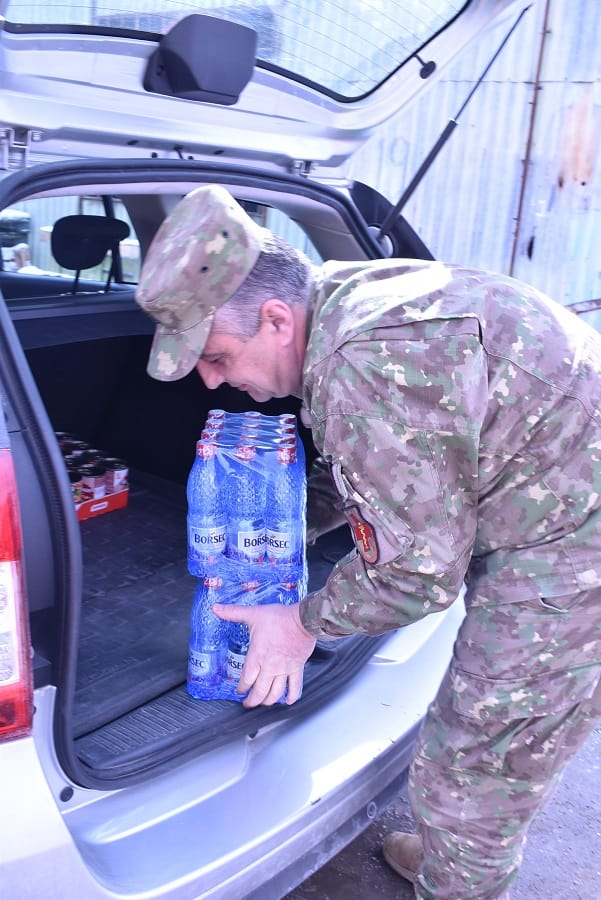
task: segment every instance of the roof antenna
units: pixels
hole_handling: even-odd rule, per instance
[[[435,159],[447,141],[457,125],[459,118],[502,50],[524,15],[532,7],[529,5],[523,9],[485,68],[455,116],[448,123],[396,204],[386,217],[377,236],[377,241],[381,243],[388,234],[401,211],[412,195]],[[423,62],[414,54],[420,63]]]

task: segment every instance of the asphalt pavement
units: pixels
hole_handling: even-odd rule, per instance
[[[587,743],[568,765],[562,781],[549,802],[532,824],[524,852],[523,864],[512,891],[512,900],[596,900],[601,897],[601,727],[592,734]],[[367,830],[319,871],[288,895],[284,900],[405,900],[414,898],[412,887],[388,868],[382,857],[380,848],[384,835],[392,830],[415,830],[406,794],[402,793],[375,821]],[[449,900],[468,900],[468,898],[449,898]]]

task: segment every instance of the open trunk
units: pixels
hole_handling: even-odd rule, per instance
[[[185,687],[189,617],[195,581],[186,566],[186,478],[193,459],[194,447],[209,408],[217,406],[235,411],[249,408],[246,398],[228,388],[207,392],[195,372],[178,383],[164,384],[151,379],[144,370],[150,343],[150,334],[122,334],[124,328],[149,332],[147,319],[121,291],[118,311],[111,311],[112,298],[98,299],[93,317],[88,300],[83,311],[77,297],[62,299],[39,316],[39,300],[13,301],[15,322],[52,431],[74,433],[82,440],[130,464],[130,492],[127,507],[77,523],[73,533],[81,536],[81,598],[73,597],[67,585],[58,584],[55,604],[48,608],[45,578],[38,571],[30,587],[44,589],[44,597],[31,596],[33,641],[37,662],[37,686],[55,678],[61,700],[57,740],[66,770],[75,782],[93,787],[125,782],[173,759],[212,750],[237,736],[255,733],[267,724],[305,715],[332,696],[374,651],[374,640],[360,637],[318,646],[306,669],[303,698],[296,706],[249,711],[230,701],[202,702],[189,697]],[[309,549],[309,590],[322,585],[334,561],[353,547],[348,529],[341,528]],[[290,399],[256,407],[269,414],[298,410],[298,401]],[[67,482],[59,463],[52,474],[40,473],[47,489],[53,478]],[[301,429],[309,461],[315,454],[309,433]],[[88,339],[91,318],[97,323],[98,338]],[[59,517],[76,515],[61,503]],[[55,436],[46,429],[43,440],[52,444]],[[39,515],[33,512],[32,525],[39,531]],[[69,555],[76,557],[80,548],[71,545]],[[66,635],[78,635],[71,645]]]
[[[305,178],[179,160],[50,163],[4,178],[0,209],[12,209],[6,227],[27,226],[32,265],[17,266],[18,243],[12,247],[12,269],[0,269],[0,399],[7,423],[3,440],[21,512],[11,551],[24,572],[31,639],[24,626],[16,633],[23,660],[32,660],[35,685],[33,735],[3,745],[4,756],[14,748],[19,758],[2,768],[9,815],[34,848],[36,893],[59,875],[61,896],[94,898],[143,896],[278,900],[357,835],[402,788],[419,724],[444,672],[462,614],[460,605],[380,638],[357,636],[319,644],[305,669],[303,696],[296,704],[246,710],[237,702],[193,700],[186,692],[188,627],[195,579],[188,574],[185,488],[199,434],[210,407],[238,411],[254,408],[246,395],[226,387],[208,392],[195,372],[173,384],[155,381],[145,373],[154,324],[135,303],[136,268],[169,208],[199,183],[225,183],[257,219],[316,260],[377,258],[381,250],[360,210],[373,196],[311,185]],[[128,505],[82,521],[78,518],[57,432],[68,432],[129,465]],[[346,525],[308,549],[309,590],[323,584],[336,560],[354,548]],[[129,224],[132,238],[112,254],[94,269],[80,264],[75,248],[87,257],[90,221],[97,235],[113,228],[105,219]],[[416,235],[401,219],[392,236],[401,255],[428,254]],[[47,834],[61,835],[66,865],[46,864]],[[288,398],[259,407],[266,414],[299,411],[299,400]],[[19,856],[7,877],[19,892],[23,878]],[[308,465],[316,455],[310,433],[300,427]]]

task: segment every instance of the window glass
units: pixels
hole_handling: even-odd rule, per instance
[[[0,212],[0,239],[2,258],[2,269],[6,271],[40,275],[48,274],[74,278],[74,272],[60,266],[53,256],[51,248],[51,238],[54,222],[65,216],[82,214],[103,216],[107,214],[104,203],[108,203],[114,217],[127,223],[130,229],[130,236],[120,242],[121,276],[118,280],[128,283],[137,283],[140,269],[140,250],[135,230],[121,198],[105,198],[87,195],[32,199],[20,202],[17,206]],[[101,264],[82,272],[81,279],[102,282],[108,278],[111,261],[110,252]]]
[[[313,263],[320,264],[323,260],[307,236],[300,227],[283,212],[260,204],[243,201],[243,205],[247,213],[260,225],[267,228],[282,238],[289,244],[305,253]]]
[[[105,216],[108,208],[111,215],[128,224],[131,234],[119,244],[121,269],[112,280],[135,285],[139,279],[141,264],[139,240],[123,199],[116,197],[105,198],[91,195],[39,198],[24,201],[13,207],[0,212],[0,244],[3,271],[28,275],[52,275],[65,277],[65,291],[69,291],[76,272],[59,265],[52,252],[51,239],[54,223],[63,217],[73,215],[88,215]],[[316,264],[322,261],[309,239],[298,225],[282,212],[254,202],[242,202],[248,214],[261,225],[278,234],[291,245],[301,250]],[[111,263],[110,252],[100,265],[81,271],[79,286],[84,290],[86,281],[105,283],[109,274]]]
[[[95,0],[10,0],[5,15],[10,22],[27,24],[63,24],[134,30],[160,34],[166,32],[179,20],[192,13],[211,15],[253,28],[257,33],[257,58],[323,90],[346,99],[358,98],[370,92],[451,21],[467,4],[466,0],[327,0],[272,0],[261,2],[246,0]]]

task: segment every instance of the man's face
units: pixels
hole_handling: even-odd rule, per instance
[[[247,392],[256,402],[265,402],[275,397],[280,398],[296,393],[300,390],[302,361],[299,357],[293,337],[293,322],[283,323],[276,316],[262,315],[260,329],[248,342],[229,334],[210,332],[203,353],[196,366],[198,372],[208,389],[214,389],[225,383],[239,390]]]

